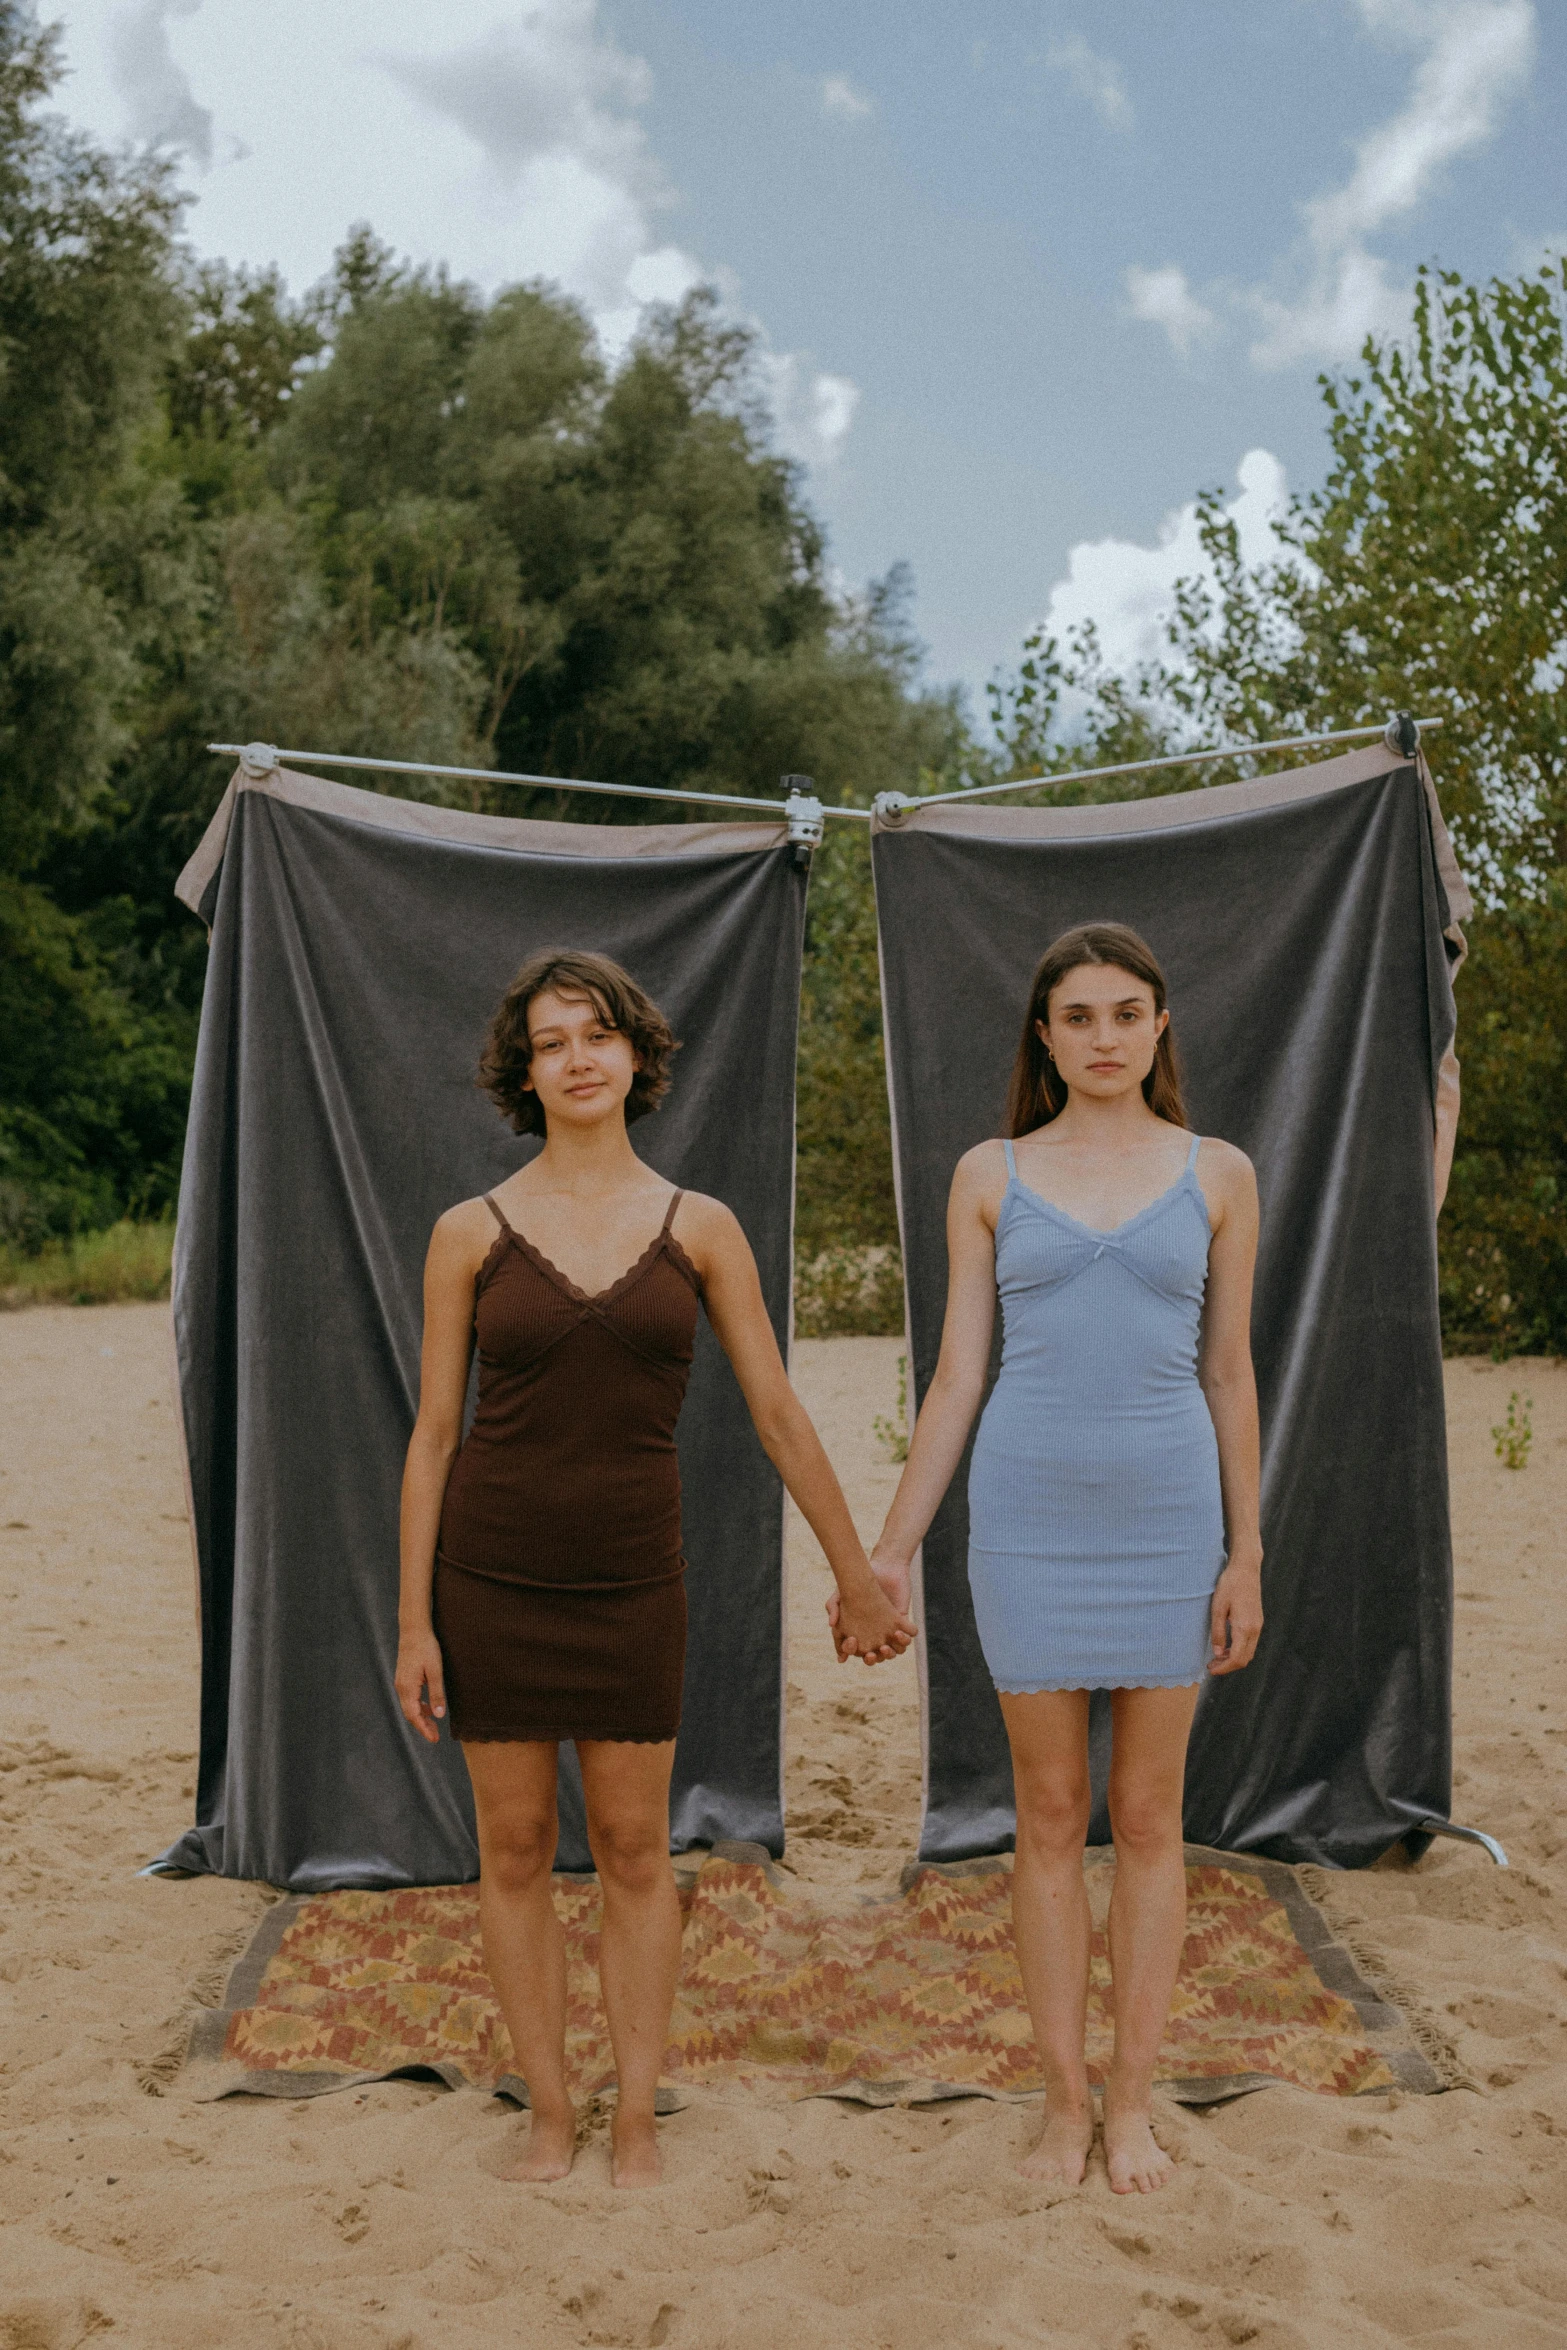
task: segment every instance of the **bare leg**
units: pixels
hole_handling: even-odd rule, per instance
[[[1198,1691],[1191,1689],[1128,1689],[1113,1691],[1113,1755],[1109,1793],[1118,1869],[1110,1907],[1109,1938],[1115,2001],[1115,2048],[1104,2100],[1105,2144],[1111,2187],[1118,2193],[1152,2192],[1168,2182],[1172,2165],[1153,2137],[1150,2118],[1154,2073],[1177,1979],[1186,1929],[1186,1895],[1182,1832],[1182,1806],[1187,1743]]]
[[[658,2184],[661,2169],[655,2134],[655,2095],[665,2054],[680,1961],[681,1917],[669,1852],[669,1787],[675,1745],[608,1741],[578,1742],[590,1842],[604,1895],[599,1972],[617,2069],[618,2095],[612,2134],[612,2180],[617,2187]]]
[[[558,1833],[556,1807],[557,1747],[551,1742],[468,1742],[463,1748],[474,1790],[481,1857],[480,1909],[483,1955],[530,2099],[530,2134],[521,2158],[502,2175],[516,2180],[541,2181],[563,2177],[572,2165],[576,2116],[566,2085],[564,2058],[566,1998],[565,1941],[550,1887]]]
[[[1093,2136],[1093,2103],[1084,2059],[1092,1916],[1083,1877],[1083,1855],[1090,1808],[1087,1748],[1089,1698],[1086,1690],[1000,1696],[1011,1746],[1017,1809],[1017,1841],[1013,1885],[1014,1934],[1029,2012],[1046,2082],[1046,2116],[1040,2140],[1021,2166],[1024,2175],[1076,2185],[1082,2180]]]

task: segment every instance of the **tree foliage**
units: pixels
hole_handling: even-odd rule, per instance
[[[1453,1343],[1567,1349],[1567,272],[1560,261],[1524,277],[1472,286],[1451,272],[1422,271],[1407,339],[1366,345],[1360,373],[1322,385],[1329,450],[1327,477],[1284,521],[1279,559],[1248,568],[1217,491],[1199,500],[1200,532],[1213,575],[1182,583],[1165,656],[1129,679],[1096,672],[1091,640],[1063,649],[1042,637],[994,695],[1004,747],[1046,768],[1127,738],[1128,719],[1141,723],[1150,748],[1276,737],[1382,720],[1395,707],[1442,719],[1427,745],[1455,847],[1480,899],[1458,988],[1464,1103],[1451,1189],[1440,1227],[1444,1324]],[[1090,702],[1087,734],[1069,747],[1059,734],[1058,708],[1074,692]],[[1245,768],[1167,769],[1165,788],[1218,781]]]
[[[147,1170],[178,1150],[185,1057],[169,1026],[140,1021],[127,980],[136,960],[125,903],[110,889],[81,920],[59,905],[40,875],[52,843],[100,822],[137,729],[141,651],[165,604],[184,592],[168,571],[169,497],[139,459],[177,309],[168,269],[174,207],[161,170],[117,166],[39,111],[57,70],[57,38],[17,6],[0,9],[0,878],[0,1237],[40,1238],[49,1227],[159,1204],[160,1187]]]
[[[607,361],[584,314],[547,285],[512,286],[490,300],[443,272],[406,267],[364,226],[351,231],[326,282],[295,301],[275,274],[194,262],[177,241],[177,205],[163,167],[113,161],[44,112],[58,69],[55,42],[15,0],[0,0],[0,932],[0,1239],[23,1242],[172,1206],[205,955],[200,933],[170,892],[225,779],[204,745],[215,736],[635,784],[772,794],[782,772],[810,772],[826,797],[867,799],[951,761],[963,731],[954,699],[921,691],[893,578],[849,608],[832,592],[798,472],[774,447],[750,335],[702,291],[650,320],[619,365]],[[839,966],[833,852],[812,915],[806,1071],[806,1225],[886,1229],[887,1170],[878,1019],[866,1005],[864,904],[853,916],[860,964]],[[561,788],[464,787],[472,805],[609,822],[648,816],[648,806],[571,797]]]

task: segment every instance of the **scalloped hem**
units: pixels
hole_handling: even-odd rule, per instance
[[[1208,1677],[1205,1671],[1194,1676],[1145,1677],[1108,1681],[1093,1681],[1078,1679],[1013,1686],[999,1683],[994,1684],[998,1694],[1020,1695],[1103,1689],[1181,1688],[1198,1686]]]
[[[677,1728],[648,1733],[630,1733],[601,1730],[563,1729],[474,1728],[469,1726],[460,1730],[454,1727],[453,1734],[458,1743],[612,1743],[661,1744],[673,1742],[678,1734]]]

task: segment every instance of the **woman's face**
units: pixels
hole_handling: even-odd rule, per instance
[[[528,1030],[531,1052],[527,1088],[536,1091],[550,1126],[590,1127],[621,1113],[639,1064],[629,1037],[609,1024],[589,997],[550,990],[535,995],[528,1007]]]
[[[1118,966],[1083,965],[1070,970],[1050,994],[1047,1019],[1035,1025],[1053,1056],[1057,1072],[1072,1091],[1107,1101],[1140,1088],[1152,1068],[1158,1041],[1168,1023],[1168,1011],[1158,1011],[1150,985]]]

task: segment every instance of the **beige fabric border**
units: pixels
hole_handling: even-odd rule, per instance
[[[1414,763],[1430,804],[1437,859],[1455,928],[1473,912],[1473,899],[1458,865],[1423,751],[1415,761],[1379,742],[1341,756],[1273,775],[1139,799],[1099,802],[1068,807],[1006,808],[987,802],[948,801],[873,815],[873,831],[914,829],[1018,841],[1091,837],[1162,830],[1203,823],[1318,796]]]
[[[257,792],[280,801],[401,834],[523,853],[591,857],[644,857],[755,852],[773,848],[788,838],[785,821],[675,823],[652,825],[601,825],[491,816],[399,797],[279,768],[257,777],[238,767],[194,853],[176,881],[175,896],[196,912],[222,861],[238,792]]]

